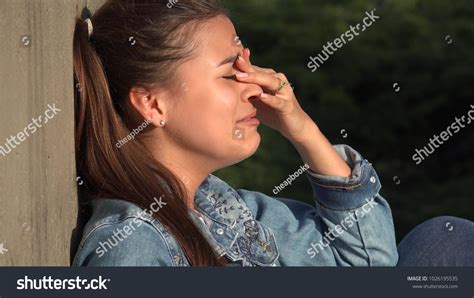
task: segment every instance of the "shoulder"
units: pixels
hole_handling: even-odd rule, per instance
[[[84,229],[82,239],[73,262],[73,266],[173,266],[175,262],[178,248],[175,240],[167,233],[165,228],[156,220],[142,209],[132,203],[121,200],[103,199],[93,202],[92,215]],[[183,255],[179,255],[180,260]]]

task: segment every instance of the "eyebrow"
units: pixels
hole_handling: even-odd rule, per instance
[[[233,64],[238,59],[239,55],[240,54],[237,54],[230,56],[225,59],[216,66],[219,67],[225,64],[231,63]]]

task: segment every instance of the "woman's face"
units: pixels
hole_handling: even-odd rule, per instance
[[[236,38],[236,34],[233,24],[227,17],[220,16],[206,22],[200,31],[195,37],[198,44],[192,59],[180,65],[177,69],[176,77],[177,81],[173,83],[176,89],[175,96],[166,126],[174,140],[178,145],[212,165],[216,169],[236,163],[252,155],[256,150],[260,142],[260,136],[257,130],[258,122],[255,118],[248,121],[239,121],[249,116],[255,117],[256,109],[249,99],[260,94],[262,90],[259,85],[242,83],[230,77],[238,72],[235,66],[234,62],[238,55],[242,55],[243,48]]]

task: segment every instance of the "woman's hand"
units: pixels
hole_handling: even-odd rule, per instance
[[[300,143],[316,125],[312,119],[305,113],[299,104],[289,83],[285,75],[281,73],[277,73],[271,69],[258,67],[251,64],[250,59],[250,51],[247,47],[243,52],[245,57],[240,56],[236,63],[237,68],[243,72],[236,75],[236,79],[242,82],[258,84],[262,87],[264,91],[259,98],[260,102],[254,102],[257,109],[257,118],[264,124],[278,131],[289,140],[293,143]],[[280,85],[280,79],[286,84],[277,92]]]
[[[304,162],[309,165],[310,169],[315,172],[323,175],[327,175],[347,177],[351,175],[351,170],[347,164],[335,150],[319,129],[312,119],[305,113],[299,104],[285,75],[281,73],[277,73],[271,69],[261,68],[250,64],[250,53],[249,49],[243,49],[244,57],[239,57],[236,63],[237,68],[243,72],[244,76],[237,74],[236,76],[237,80],[247,83],[252,83],[260,85],[264,91],[259,98],[260,100],[253,103],[257,109],[257,118],[266,125],[278,131],[290,141],[295,147]],[[280,80],[282,80],[287,84],[277,91],[280,86]]]

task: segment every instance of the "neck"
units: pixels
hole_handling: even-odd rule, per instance
[[[195,210],[194,199],[196,192],[200,185],[212,170],[209,166],[209,161],[206,162],[202,157],[197,155],[193,152],[174,147],[173,149],[165,149],[173,146],[163,146],[160,148],[153,148],[152,153],[154,158],[162,164],[174,174],[178,180],[182,182],[186,191],[186,204],[190,209]]]

